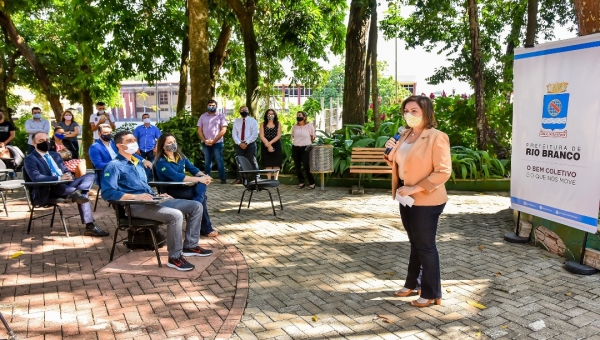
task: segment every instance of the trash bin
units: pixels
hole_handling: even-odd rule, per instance
[[[324,177],[325,173],[329,173],[333,172],[333,145],[315,145],[310,152],[310,169],[311,173],[321,173],[321,190],[324,190]]]

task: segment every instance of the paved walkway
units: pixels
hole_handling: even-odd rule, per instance
[[[563,259],[535,247],[505,243],[501,237],[512,225],[508,196],[504,194],[453,193],[441,219],[438,240],[441,259],[444,299],[443,306],[418,309],[407,304],[417,297],[397,298],[391,294],[403,285],[409,251],[407,236],[401,228],[397,207],[387,190],[368,190],[365,196],[350,196],[345,188],[327,188],[327,192],[299,190],[287,185],[282,188],[284,211],[273,217],[266,193],[255,195],[252,207],[236,214],[242,188],[238,186],[211,185],[209,199],[213,221],[222,234],[217,240],[227,249],[197,280],[178,280],[139,275],[97,274],[97,270],[108,262],[108,241],[75,235],[82,231],[76,218],[70,223],[73,236],[67,239],[56,227],[52,233],[37,226],[31,235],[25,235],[25,205],[15,206],[23,212],[1,221],[0,309],[21,339],[63,338],[86,339],[294,339],[600,339],[600,275],[585,277],[572,275],[562,269]],[[97,217],[110,230],[112,214],[104,205]],[[27,253],[13,260],[6,257],[18,249]]]

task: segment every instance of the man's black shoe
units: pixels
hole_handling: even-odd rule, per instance
[[[195,266],[187,261],[183,256],[178,257],[180,258],[169,258],[168,261],[167,266],[175,269],[181,271],[187,271],[192,270],[196,267]]]
[[[71,203],[74,202],[78,204],[83,204],[89,202],[89,198],[83,195],[77,191],[75,191],[67,196],[65,199],[66,204],[67,203]]]
[[[222,179],[221,182],[221,184],[227,184],[227,180],[226,179]]]
[[[89,236],[102,237],[109,236],[110,234],[111,233],[101,230],[100,228],[95,225],[92,226],[94,227],[86,227],[86,229],[84,233],[85,236]]]

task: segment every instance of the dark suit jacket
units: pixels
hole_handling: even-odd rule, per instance
[[[33,151],[24,159],[24,165],[27,176],[33,182],[58,181],[60,177],[52,175],[49,165],[46,161],[37,151]],[[50,187],[36,187],[33,191],[33,195],[32,199],[34,205],[39,205],[43,206],[47,204],[49,198],[51,193]],[[63,173],[70,173],[68,169],[64,166],[64,163],[61,157],[57,152],[49,151],[48,153]]]

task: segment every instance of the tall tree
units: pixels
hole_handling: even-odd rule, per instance
[[[178,94],[178,98],[176,106],[176,112],[178,113],[182,112],[185,108],[186,103],[187,99],[187,94],[189,71],[189,57],[190,52],[189,29],[189,16],[188,3],[186,0],[185,5],[186,6],[185,13],[185,17],[186,21],[184,27],[184,34],[181,45],[181,55],[180,68],[179,70],[180,76]]]
[[[378,63],[377,58],[378,50],[377,46],[378,34],[377,1],[378,0],[372,0],[371,9],[371,21],[369,37],[369,45],[372,43],[371,56],[371,64],[366,67],[371,69],[372,79],[372,91],[371,89],[373,108],[373,118],[375,130],[378,130],[381,120],[379,114],[379,104],[378,71]],[[370,88],[366,88],[367,92]]]
[[[533,47],[535,43],[535,39],[537,32],[537,27],[538,5],[538,0],[528,0],[527,7],[527,27],[525,37],[525,47]]]
[[[596,0],[597,1],[583,0],[573,0],[578,24],[579,34],[582,36],[600,33],[600,2]]]
[[[191,99],[191,106],[192,114],[198,116],[204,112],[209,99],[211,99],[210,92],[210,82],[207,81],[210,77],[209,43],[208,26],[208,0],[188,0],[189,20],[190,58]]]
[[[475,103],[477,134],[477,141],[478,149],[483,150],[487,149],[489,126],[485,112],[485,101],[484,84],[483,67],[481,47],[479,21],[478,17],[477,0],[468,0],[468,10],[470,37],[472,67],[474,87],[475,89]]]
[[[356,124],[363,125],[364,121],[365,103],[364,99],[366,94],[365,83],[366,41],[366,35],[369,24],[370,7],[368,2],[363,0],[353,0],[351,3],[346,35],[345,77],[344,81],[343,102],[343,124]]]
[[[4,41],[0,42],[0,109],[7,114],[8,104],[8,92],[15,79],[15,70],[17,67],[17,62],[21,55],[19,51],[16,50],[8,38],[8,37],[5,33],[5,37]],[[11,119],[11,116],[6,118]]]

